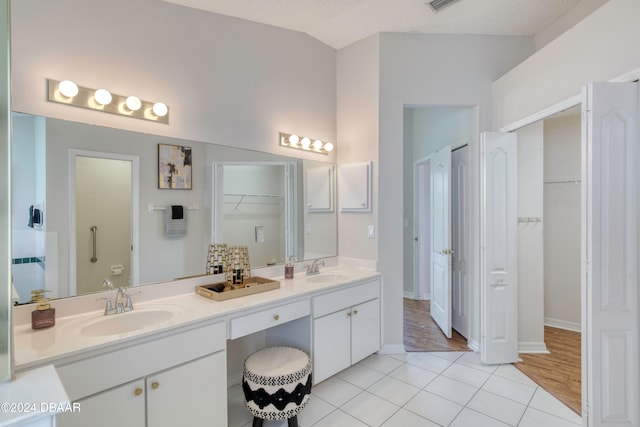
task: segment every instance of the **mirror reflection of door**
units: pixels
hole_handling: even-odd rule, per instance
[[[76,242],[76,285],[78,294],[103,290],[102,286],[104,279],[109,279],[115,287],[130,285],[132,268],[131,256],[132,250],[132,165],[132,161],[127,160],[93,157],[75,156],[75,220]]]

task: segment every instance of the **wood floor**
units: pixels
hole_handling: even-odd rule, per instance
[[[430,307],[430,301],[426,300],[416,300],[404,298],[404,315],[403,319],[404,331],[404,344],[406,351],[412,352],[427,351],[471,351],[467,346],[467,340],[456,331],[452,331],[452,339],[448,339],[431,318]]]
[[[551,354],[519,354],[523,362],[514,364],[514,366],[524,373],[544,389],[553,395],[577,413],[581,415],[581,333],[573,332],[545,326],[545,343]]]
[[[581,334],[555,328],[545,327],[545,342],[551,354],[520,354],[522,362],[513,365],[548,392],[561,401],[578,414],[581,414]],[[421,301],[404,298],[404,343],[406,351],[469,351],[465,338],[453,330],[453,338],[449,340],[430,317],[430,301]]]

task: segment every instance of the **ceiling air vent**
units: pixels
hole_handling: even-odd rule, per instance
[[[434,12],[438,12],[443,8],[459,0],[433,0],[427,3],[432,8]]]

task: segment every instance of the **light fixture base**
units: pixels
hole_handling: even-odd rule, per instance
[[[296,149],[304,151],[327,155],[333,149],[334,145],[328,142],[306,137],[302,137],[292,134],[280,132],[279,135],[279,145],[285,147]],[[304,145],[296,140],[302,141],[305,139],[309,142],[307,145],[305,141]],[[310,142],[313,141],[320,141],[322,144],[315,144]],[[293,141],[289,142],[290,137],[294,137]],[[326,147],[331,147],[328,151]]]
[[[161,123],[165,124],[169,124],[169,112],[163,116],[157,116],[153,111],[154,102],[141,100],[141,108],[135,111],[130,109],[126,106],[126,102],[127,96],[124,96],[112,93],[112,101],[105,105],[99,104],[94,98],[95,89],[84,87],[78,85],[78,92],[75,96],[71,97],[64,96],[59,89],[60,81],[51,79],[47,79],[48,89],[48,101],[94,110]]]

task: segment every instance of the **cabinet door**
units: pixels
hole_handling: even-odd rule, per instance
[[[57,427],[109,427],[116,426],[145,427],[145,405],[144,380],[138,380],[115,388],[105,392],[80,400],[80,412],[62,413],[56,417]]]
[[[151,376],[146,378],[147,400],[147,411],[148,427],[173,427],[182,425],[205,426],[227,426],[226,375],[226,352],[222,351]]]
[[[379,298],[371,301],[352,307],[351,326],[351,356],[351,363],[354,364],[368,356],[379,350],[380,346],[380,313]]]
[[[313,343],[313,374],[314,384],[318,383],[351,365],[351,350],[350,323],[351,309],[346,309],[318,318],[314,320],[313,329],[314,342]]]

